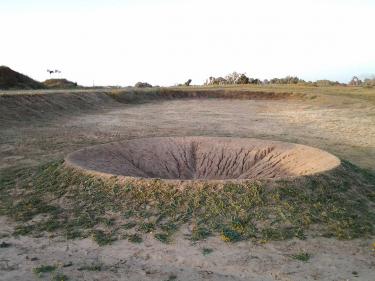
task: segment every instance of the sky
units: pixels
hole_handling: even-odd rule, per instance
[[[307,80],[329,79],[347,82],[354,75],[362,77],[375,75],[375,1],[371,0],[218,0],[90,0],[66,0],[62,1],[46,0],[0,0],[0,65],[6,65],[37,80],[42,81],[50,77],[46,69],[57,69],[63,72],[51,78],[63,77],[85,86],[98,85],[133,85],[140,80],[162,86],[174,85],[192,79],[194,84],[201,84],[210,76],[223,76],[234,71],[245,73],[250,77],[266,79],[291,75]]]

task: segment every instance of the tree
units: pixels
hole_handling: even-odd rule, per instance
[[[350,86],[361,86],[363,82],[356,76],[355,75],[349,83]]]
[[[239,79],[241,75],[240,73],[234,72],[229,74],[224,78],[226,79],[228,84],[237,84],[237,82]]]
[[[236,82],[236,84],[249,84],[249,79],[245,74],[241,74],[238,78]]]
[[[187,86],[191,86],[190,85],[192,81],[192,79],[190,79],[184,83],[186,87]]]
[[[135,87],[138,88],[146,88],[150,87],[151,89],[152,85],[151,84],[144,82],[139,82],[135,84]]]
[[[206,80],[205,85],[221,85],[228,84],[228,81],[222,77],[214,78],[216,77],[210,77]]]
[[[304,83],[305,81],[296,77],[290,76],[288,76],[284,78],[275,78],[271,79],[270,83],[273,84],[293,84]]]

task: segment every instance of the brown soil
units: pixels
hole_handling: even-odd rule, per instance
[[[70,81],[66,79],[49,79],[43,82],[43,83],[47,88],[52,89],[74,89],[81,86],[76,85],[78,84],[77,83]]]
[[[41,83],[34,80],[27,76],[12,70],[8,67],[4,66],[0,66],[0,89],[4,90],[25,89],[42,89],[46,87]]]
[[[68,164],[83,169],[107,174],[133,177],[190,180],[199,180],[268,179],[275,179],[313,174],[333,169],[340,164],[340,159],[324,151],[307,146],[289,143],[254,139],[205,137],[160,137],[140,139],[89,147],[70,154],[66,159]]]

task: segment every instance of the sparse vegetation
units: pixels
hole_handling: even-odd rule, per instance
[[[156,233],[154,236],[156,239],[163,243],[169,243],[170,241],[170,234],[166,233]]]
[[[55,274],[54,274],[51,280],[54,281],[67,281],[69,280],[68,276],[62,273],[58,272]]]
[[[75,82],[72,82],[66,79],[49,79],[43,82],[43,83],[47,89],[74,89],[80,86]]]
[[[33,269],[33,272],[38,275],[40,275],[44,273],[49,273],[54,271],[58,268],[57,267],[56,265],[41,265]]]
[[[153,232],[151,231],[155,230],[155,224],[152,222],[145,222],[140,224],[138,230],[142,231],[140,232],[148,233]],[[143,213],[143,216],[147,217],[148,217],[147,215],[145,216],[145,213]]]
[[[137,224],[136,222],[129,222],[125,224],[122,226],[124,229],[130,229],[134,228]]]
[[[310,260],[311,256],[311,254],[307,252],[302,252],[292,255],[292,258],[303,262],[308,262]]]
[[[124,236],[127,237],[128,241],[132,242],[133,243],[141,243],[143,241],[142,237],[138,234],[130,234],[132,235],[128,235]]]
[[[43,231],[55,231],[65,233],[68,238],[86,237],[91,232],[93,239],[100,245],[107,245],[117,239],[124,227],[116,227],[117,222],[106,223],[108,230],[90,230],[105,221],[107,211],[124,213],[124,220],[132,212],[132,221],[127,223],[125,228],[137,225],[139,233],[147,233],[155,231],[155,238],[163,242],[169,242],[171,235],[180,225],[193,221],[197,224],[193,227],[190,240],[202,240],[215,233],[221,234],[224,241],[234,242],[246,239],[254,239],[262,241],[290,239],[296,237],[304,240],[306,231],[312,224],[320,226],[320,234],[346,240],[373,234],[375,215],[370,202],[374,202],[374,177],[371,173],[345,162],[342,169],[325,176],[304,178],[292,181],[281,181],[271,184],[267,182],[247,182],[243,184],[225,184],[221,186],[212,184],[197,184],[193,187],[189,186],[183,189],[158,181],[152,183],[139,181],[121,184],[114,178],[106,180],[85,175],[65,167],[59,161],[42,166],[36,170],[24,169],[5,173],[1,178],[1,214],[10,216],[20,223],[15,232],[16,235],[26,235]],[[58,199],[63,197],[70,200],[72,208],[66,209],[53,203]],[[45,214],[50,218],[32,224],[30,219],[39,214]],[[137,233],[126,237],[133,242],[140,242],[142,238]],[[11,191],[15,183],[21,191],[15,199]],[[60,223],[52,223],[51,217]]]
[[[116,240],[112,235],[112,233],[105,232],[101,230],[94,230],[93,233],[93,240],[98,243],[99,246],[102,246],[110,244],[114,241]]]

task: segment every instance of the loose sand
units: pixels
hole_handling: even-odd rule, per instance
[[[146,178],[154,178],[184,180],[225,180],[258,179],[275,179],[313,174],[333,169],[339,165],[340,161],[337,157],[318,149],[302,145],[282,142],[240,138],[190,137],[160,137],[139,139],[90,147],[80,150],[69,155],[66,159],[68,165],[78,167],[82,169],[113,175]]]

